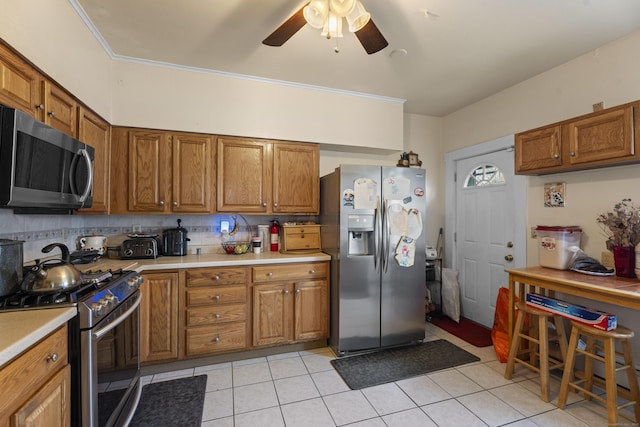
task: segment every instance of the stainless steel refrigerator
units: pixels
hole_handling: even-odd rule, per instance
[[[342,165],[333,172],[321,178],[321,212],[320,219],[323,250],[331,255],[331,326],[330,345],[339,357],[351,352],[401,345],[422,341],[425,335],[425,240],[423,227],[425,223],[425,171],[421,169],[382,166]]]

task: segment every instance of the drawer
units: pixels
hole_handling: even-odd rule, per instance
[[[2,367],[0,371],[0,382],[4,390],[11,390],[10,395],[0,400],[0,414],[4,414],[4,411],[19,402],[24,402],[34,391],[38,389],[57,372],[68,364],[68,337],[67,326],[65,325],[43,339],[12,361]],[[56,360],[51,359],[56,354]]]
[[[188,308],[186,312],[186,326],[195,326],[212,324],[216,324],[235,321],[244,321],[246,318],[246,304],[230,304],[228,305],[207,306],[192,308]]]
[[[318,263],[309,263],[287,264],[286,265],[278,264],[252,267],[252,276],[253,282],[271,282],[291,280],[301,280],[327,277],[329,268],[327,263],[322,262]]]
[[[186,290],[186,304],[188,308],[200,305],[214,305],[230,303],[246,303],[246,286],[221,286],[219,287],[193,288]]]
[[[186,329],[186,356],[204,355],[233,350],[242,349],[246,347],[246,322],[237,322],[218,326],[214,326],[191,328]]]
[[[283,226],[282,247],[281,251],[284,253],[291,252],[317,252],[321,250],[320,226]]]
[[[198,268],[194,269],[186,269],[186,285],[190,286],[230,285],[239,284],[246,284],[246,268]]]

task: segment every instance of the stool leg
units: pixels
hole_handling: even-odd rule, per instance
[[[618,416],[617,413],[617,392],[616,369],[616,359],[615,342],[613,338],[607,338],[609,337],[603,339],[603,344],[605,355],[605,372],[606,394],[608,421],[610,425],[617,423]]]
[[[631,399],[635,401],[634,406],[635,419],[637,423],[640,423],[640,391],[637,378],[635,371],[635,366],[632,353],[630,340],[622,340],[622,347],[624,358],[624,363],[629,367],[626,369],[629,386],[631,394]]]
[[[520,343],[520,335],[524,322],[524,313],[519,310],[516,320],[510,349],[507,364],[504,375],[505,379],[511,379],[514,369],[515,361],[518,351]]]
[[[548,331],[547,318],[544,316],[538,316],[539,319],[538,324],[538,338],[539,342],[538,346],[540,363],[539,367],[540,371],[541,395],[541,399],[545,402],[549,402],[550,387],[549,380],[549,372]]]
[[[563,318],[558,316],[554,316],[554,322],[556,326],[556,332],[557,330],[559,344],[562,360],[565,363],[567,359],[567,339],[564,322]]]
[[[585,350],[588,354],[585,355],[585,363],[584,376],[585,380],[584,384],[584,388],[590,392],[592,392],[593,386],[593,381],[594,369],[593,358],[589,355],[595,355],[595,339],[590,336],[585,336],[586,344]],[[584,393],[584,400],[591,400],[591,395]]]
[[[572,378],[576,351],[578,339],[578,330],[572,327],[572,330],[569,342],[567,356],[565,360],[565,363],[563,375],[561,383],[557,406],[562,410],[566,405],[569,383]]]

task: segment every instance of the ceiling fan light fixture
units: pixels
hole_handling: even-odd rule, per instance
[[[330,10],[342,18],[352,11],[356,4],[357,0],[329,0],[329,4]]]
[[[324,37],[329,38],[343,37],[342,30],[342,18],[338,16],[330,10],[328,17],[325,22],[323,28],[321,35]]]
[[[322,29],[326,22],[329,10],[327,0],[312,0],[303,10],[303,15],[306,22],[314,28],[318,29]]]
[[[346,16],[347,21],[349,25],[349,31],[354,32],[354,33],[362,29],[369,21],[371,16],[370,15],[359,0],[356,0],[353,8]]]

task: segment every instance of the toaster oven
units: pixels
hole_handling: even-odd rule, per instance
[[[121,246],[120,255],[121,259],[156,259],[160,253],[158,240],[150,237],[146,238],[136,238],[124,240]]]

